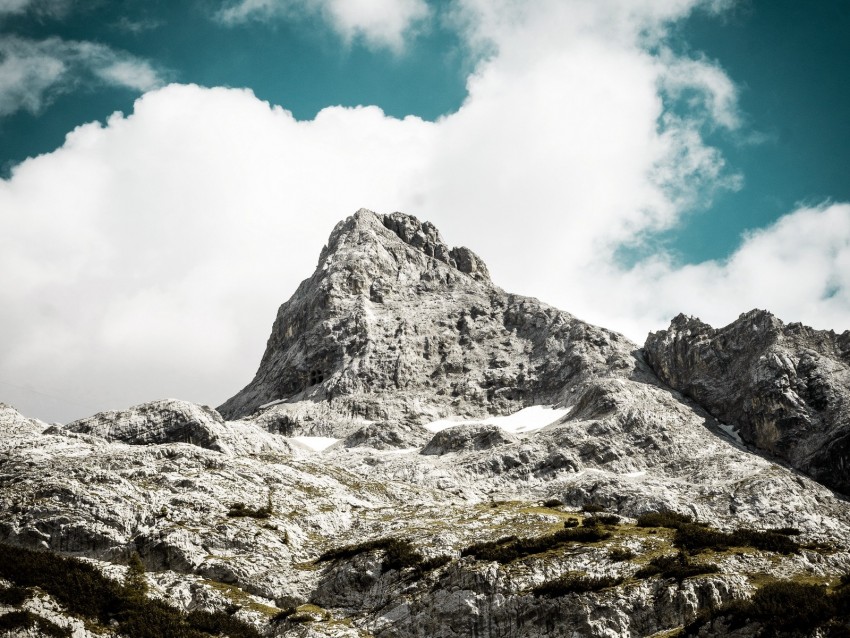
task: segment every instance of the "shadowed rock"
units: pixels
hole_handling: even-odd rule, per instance
[[[668,329],[649,335],[645,347],[646,358],[663,381],[699,403],[721,421],[736,426],[738,435],[746,442],[781,458],[825,484],[846,494],[850,491],[850,330],[838,335],[832,331],[818,331],[798,323],[785,324],[768,312],[753,309],[726,327],[715,329],[697,319],[678,315]]]

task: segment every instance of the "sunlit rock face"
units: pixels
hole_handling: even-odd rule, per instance
[[[749,596],[771,578],[831,584],[850,569],[850,506],[829,489],[742,444],[782,409],[798,418],[762,447],[795,451],[807,445],[805,430],[789,438],[806,416],[811,429],[841,421],[847,338],[779,324],[767,315],[747,315],[752,325],[730,335],[679,317],[671,330],[651,337],[644,352],[621,336],[530,299],[503,292],[491,282],[485,264],[468,249],[448,247],[433,226],[403,214],[379,215],[363,209],[336,226],[313,274],[280,309],[255,379],[217,410],[170,398],[97,415],[64,426],[41,424],[0,403],[0,543],[88,558],[110,577],[121,581],[134,552],[145,564],[151,594],[182,610],[224,610],[265,636],[550,638],[670,635],[700,615]],[[675,529],[636,526],[637,518],[649,512],[678,512],[722,531],[784,529],[795,539],[792,553],[748,545],[694,551],[673,562],[711,568],[693,576],[645,573],[650,559],[676,555],[683,547]],[[36,588],[26,603],[0,604],[0,614],[23,608],[82,637],[112,629],[73,615],[45,590]],[[765,628],[757,622],[740,625],[722,618],[699,629],[699,636],[756,636]],[[537,588],[577,576],[605,586],[544,596]],[[724,392],[728,405],[753,419],[734,430],[717,405]],[[0,590],[15,583],[0,564]],[[37,629],[17,628],[9,636],[31,636]]]
[[[668,329],[649,335],[645,346],[646,358],[663,381],[699,403],[720,420],[733,426],[744,441],[782,459],[821,482],[845,494],[850,493],[850,332],[819,331],[797,323],[786,325],[768,312],[753,309],[724,328],[716,329],[695,319],[678,315]]]
[[[596,376],[614,374],[628,378],[643,364],[631,355],[638,347],[616,333],[591,326],[534,299],[509,294],[492,285],[485,264],[468,248],[449,248],[433,225],[402,214],[380,215],[362,209],[336,226],[313,274],[279,310],[255,380],[218,409],[227,418],[248,416],[267,404],[278,401],[286,405],[283,412],[302,422],[294,403],[323,401],[338,412],[371,420],[408,420],[416,422],[448,414],[483,416],[512,413],[528,405],[563,402],[572,390]]]

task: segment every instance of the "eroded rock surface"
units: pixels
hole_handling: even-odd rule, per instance
[[[268,413],[281,415],[300,428],[310,428],[322,416],[312,416],[330,407],[334,425],[341,422],[340,416],[377,420],[410,420],[417,423],[447,414],[481,416],[512,413],[527,405],[562,402],[572,386],[612,371],[627,377],[639,363],[631,354],[637,347],[618,334],[585,323],[533,299],[505,293],[491,283],[483,262],[469,250],[449,248],[432,225],[398,213],[384,216],[362,210],[336,226],[311,278],[303,282],[291,299],[280,307],[256,377],[245,389],[218,408],[228,418],[249,416],[266,404]]]
[[[153,594],[181,609],[229,609],[268,636],[329,637],[623,638],[669,634],[708,610],[751,596],[758,584],[773,578],[830,584],[850,569],[850,505],[825,487],[746,449],[713,415],[660,381],[634,343],[533,300],[496,289],[483,263],[470,250],[448,248],[434,227],[408,216],[361,212],[337,225],[316,271],[280,309],[256,378],[218,411],[170,399],[49,427],[0,404],[0,542],[85,557],[120,579],[133,552],[141,556]],[[749,547],[697,553],[690,560],[715,565],[718,571],[685,578],[638,575],[652,557],[676,553],[674,529],[637,527],[640,514],[663,511],[687,514],[720,530],[793,528],[800,550],[787,554]],[[845,404],[837,380],[847,338],[826,336],[793,361],[798,399],[825,418]],[[646,353],[667,384],[685,383],[692,368],[658,361],[682,361],[701,371],[731,343],[752,348],[743,335],[708,348],[718,332],[679,320],[682,333]],[[476,555],[475,546],[545,539],[589,517],[584,508],[617,516],[597,539],[546,546],[501,562]],[[534,588],[572,573],[615,580],[600,591],[541,597]],[[763,394],[756,383],[747,414],[771,413],[773,380]],[[63,626],[83,626],[43,598],[38,611]],[[730,628],[722,622],[700,634],[721,636]],[[735,629],[737,637],[756,636],[758,626]],[[765,339],[774,347],[788,336]]]
[[[646,358],[663,381],[699,403],[724,423],[732,425],[743,440],[786,461],[821,482],[845,494],[850,493],[850,330],[840,334],[829,331],[820,331],[795,323],[786,325],[768,312],[753,310],[726,327],[716,329],[696,319],[678,315],[667,330],[649,335],[645,347]]]

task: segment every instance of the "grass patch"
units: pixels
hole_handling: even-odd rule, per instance
[[[534,588],[533,592],[536,597],[547,597],[551,598],[560,597],[570,593],[583,593],[594,592],[619,585],[623,582],[623,578],[610,576],[593,577],[577,572],[571,572],[555,580],[544,583]]]

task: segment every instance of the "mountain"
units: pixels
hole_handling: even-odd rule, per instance
[[[850,338],[850,330],[838,335],[831,331],[818,331],[797,323],[786,325],[766,311],[753,310],[724,328],[716,329],[696,319],[680,315],[673,320],[669,329],[651,334],[645,345],[646,358],[664,382],[696,401],[717,418],[731,425],[744,441],[779,458],[824,484],[844,494],[850,494]]]
[[[448,414],[475,417],[512,413],[527,405],[564,402],[591,378],[613,374],[625,377],[645,374],[644,365],[635,372],[634,345],[620,335],[589,325],[534,299],[506,293],[492,284],[483,261],[467,248],[449,248],[433,225],[403,214],[379,215],[362,209],[336,226],[313,274],[279,310],[257,374],[246,388],[217,408],[227,419],[252,415],[261,406],[277,402],[282,419],[288,414],[287,428],[303,429],[289,405],[324,402],[340,413],[365,419],[422,422]]]
[[[169,398],[63,425],[47,426],[0,404],[0,629],[18,637],[46,633],[206,636],[456,637],[671,636],[682,630],[701,636],[755,636],[786,628],[795,636],[836,635],[850,623],[843,577],[850,568],[850,507],[812,460],[838,456],[828,442],[843,426],[847,338],[782,324],[764,314],[745,315],[751,324],[714,331],[693,319],[677,318],[670,330],[650,336],[645,347],[534,300],[495,287],[482,260],[468,249],[446,246],[435,226],[400,213],[382,216],[362,209],[335,227],[314,272],[279,310],[255,379],[217,410]],[[785,439],[760,436],[790,399],[771,384],[761,360],[785,352],[794,368],[799,421],[783,421]],[[772,456],[785,449],[786,457],[822,484]]]

